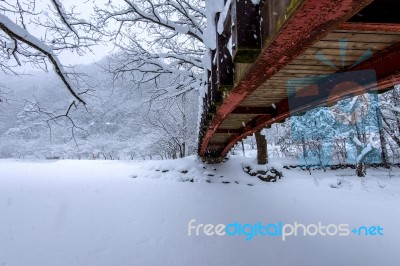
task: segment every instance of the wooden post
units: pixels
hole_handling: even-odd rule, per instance
[[[218,79],[217,84],[218,82],[218,90],[223,93],[229,91],[233,88],[234,82],[234,64],[233,64],[231,52],[229,51],[228,44],[230,38],[230,34],[224,33],[220,35],[217,33],[218,44],[217,45],[217,56],[216,60],[218,73],[217,77]]]
[[[218,89],[218,73],[217,64],[216,60],[218,60],[216,52],[216,50],[213,50],[212,52],[212,56],[211,61],[212,59],[211,70],[211,86],[212,100],[215,105],[220,105],[222,102],[222,95],[220,91]]]
[[[231,14],[233,24],[232,31],[233,57],[235,63],[253,63],[261,51],[261,22],[259,9],[259,5],[254,5],[251,0],[245,1],[239,1],[233,0]]]
[[[257,131],[256,133],[255,131],[255,135],[257,146],[257,160],[258,164],[263,165],[268,163],[267,152],[267,142],[265,136],[261,134],[261,131]]]

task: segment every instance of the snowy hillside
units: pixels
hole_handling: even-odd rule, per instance
[[[0,224],[0,265],[267,265],[399,265],[400,261],[397,245],[400,234],[396,227],[400,222],[400,168],[390,170],[370,169],[366,178],[356,178],[352,169],[333,170],[326,173],[319,170],[312,171],[312,175],[297,168],[282,168],[284,177],[275,183],[267,183],[243,173],[242,166],[253,163],[255,159],[232,156],[226,163],[218,165],[204,165],[195,157],[169,161],[36,161],[0,160],[0,210],[2,217]],[[189,237],[189,222],[194,219],[192,226],[203,224],[265,224],[272,223],[295,224],[348,224],[350,230],[354,228],[380,226],[383,234],[368,235],[363,231],[345,236],[287,236],[284,242],[281,236],[255,235],[250,241],[246,235],[206,236],[200,227],[199,237],[193,228]],[[290,161],[276,161],[272,164],[276,167],[290,165]]]

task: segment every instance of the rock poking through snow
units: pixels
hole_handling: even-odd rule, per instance
[[[248,165],[243,167],[244,172],[250,175],[251,176],[255,176],[261,180],[261,181],[268,182],[276,182],[277,180],[282,178],[283,176],[281,172],[272,167],[268,169],[266,166],[264,170],[258,169],[254,169],[250,166]]]

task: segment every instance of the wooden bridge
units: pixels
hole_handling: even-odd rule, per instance
[[[250,0],[225,0],[226,10],[214,18],[221,26],[217,35],[217,49],[212,52],[212,69],[209,73],[209,88],[203,103],[204,107],[200,130],[199,153],[205,161],[218,161],[240,140],[274,123],[282,121],[292,115],[298,115],[316,106],[330,106],[347,95],[356,95],[372,91],[383,92],[400,83],[400,1],[396,0],[265,0],[256,5]]]

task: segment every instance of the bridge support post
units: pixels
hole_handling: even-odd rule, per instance
[[[267,164],[268,162],[267,146],[267,142],[265,136],[261,134],[261,131],[257,131],[255,134],[256,141],[257,147],[257,163],[261,165]]]

